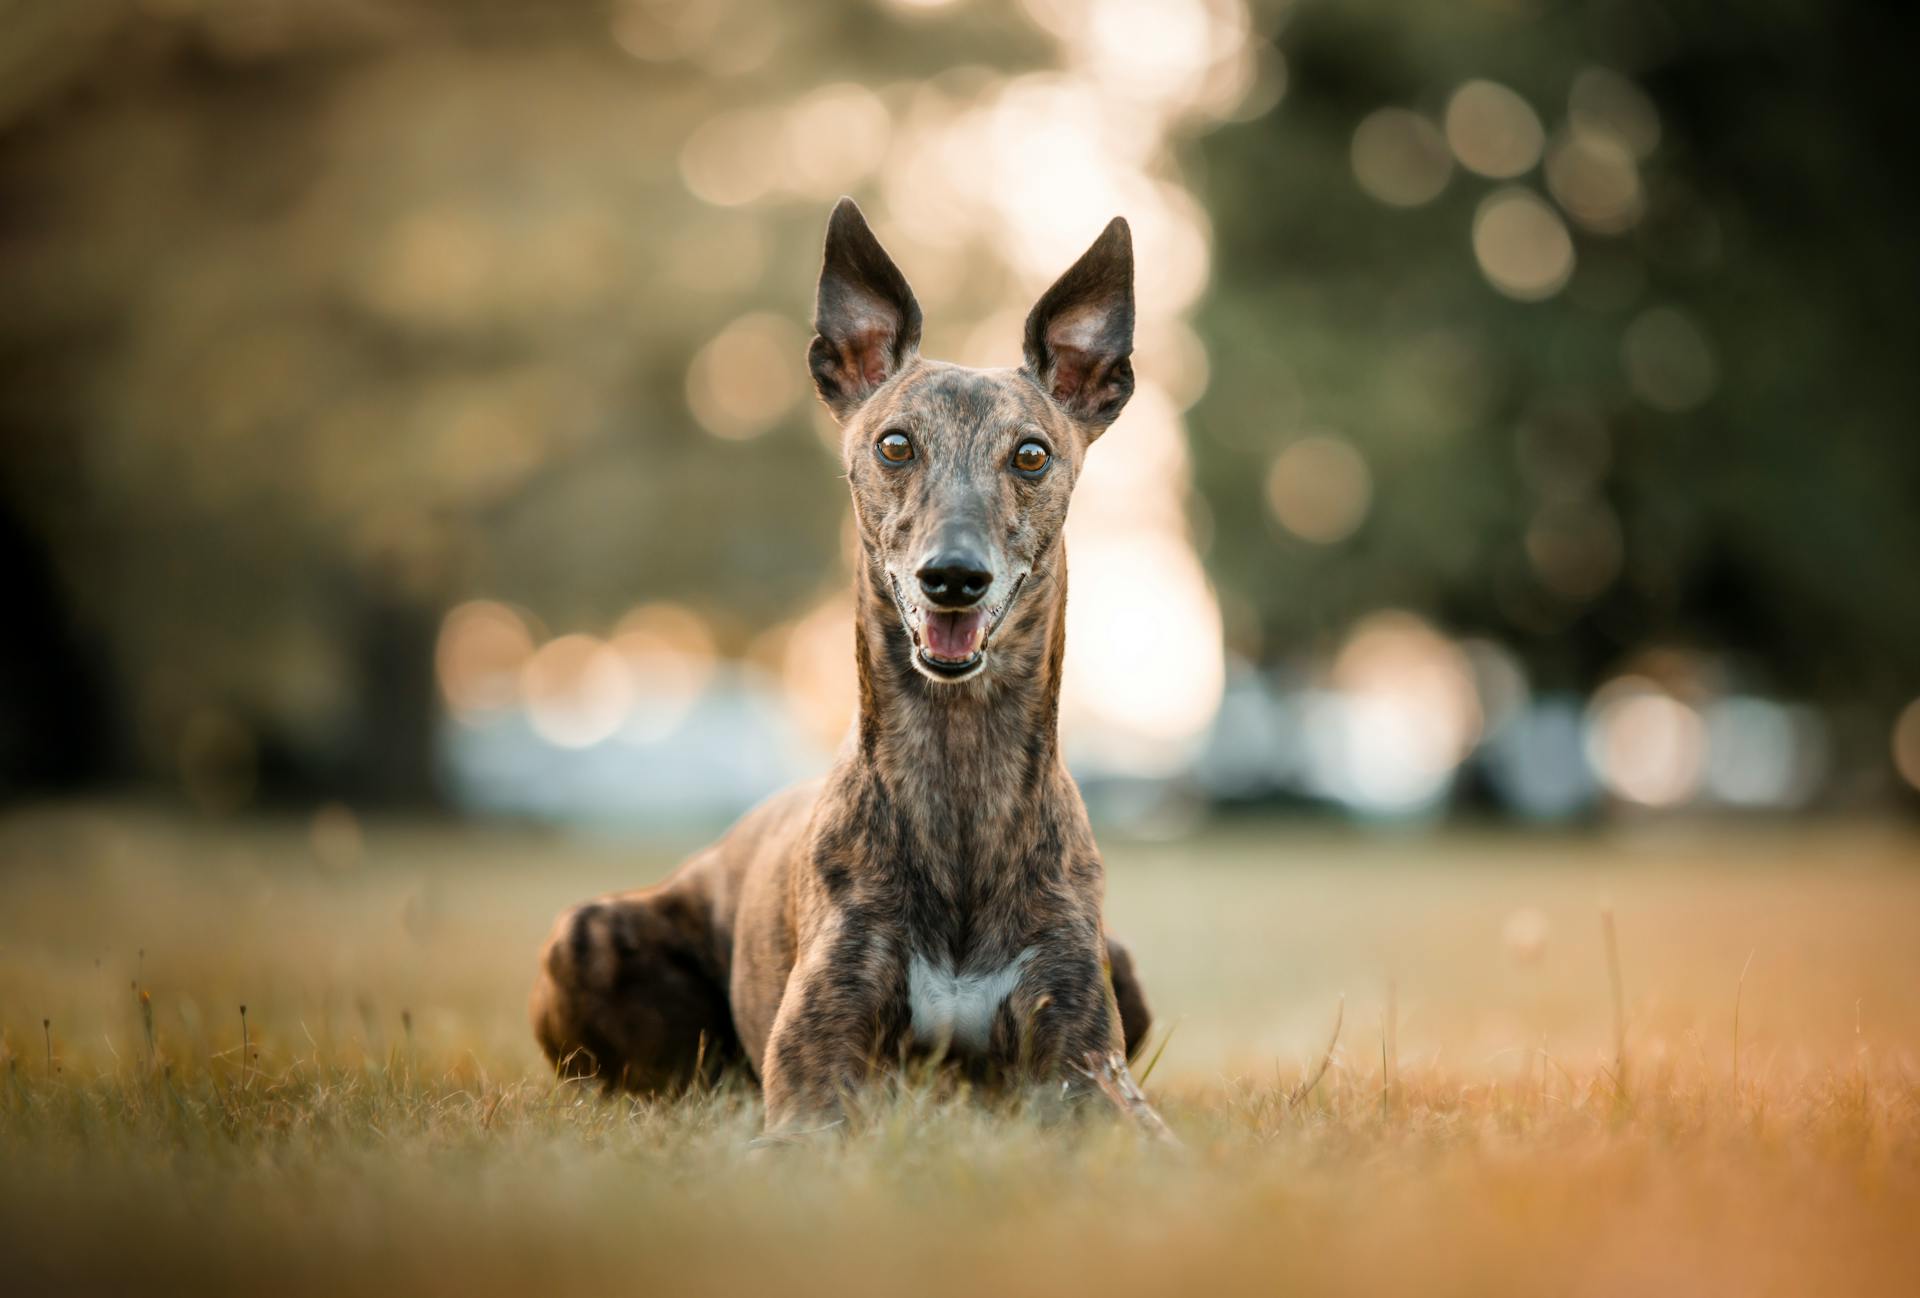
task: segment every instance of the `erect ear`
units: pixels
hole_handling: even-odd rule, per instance
[[[904,277],[873,234],[852,198],[841,198],[830,216],[815,311],[816,336],[809,346],[808,361],[819,394],[838,420],[844,421],[860,404],[904,365],[917,351],[921,334],[922,313]]]
[[[1026,369],[1052,398],[1084,427],[1090,439],[1099,435],[1119,415],[1134,389],[1130,358],[1134,324],[1133,267],[1130,231],[1125,218],[1115,217],[1083,255],[1039,300],[1027,318],[1024,344]]]

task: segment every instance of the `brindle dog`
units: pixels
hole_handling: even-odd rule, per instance
[[[1089,1065],[1136,1053],[1150,1019],[1128,952],[1103,930],[1104,869],[1076,786],[1063,764],[1056,735],[1067,589],[1063,526],[1084,455],[1130,398],[1133,307],[1130,229],[1118,217],[1031,309],[1019,369],[970,369],[920,357],[921,311],[906,281],[850,199],[830,216],[808,363],[820,395],[839,422],[862,552],[856,578],[858,721],[829,776],[773,797],[659,886],[591,901],[561,916],[545,951],[530,1010],[538,1040],[559,1069],[639,1091],[669,1091],[742,1057],[763,1082],[770,1132],[835,1119],[875,1066],[919,1050],[941,1053],[984,1073],[1088,1087]],[[1111,1098],[1139,1100],[1122,1064],[1100,1086]]]

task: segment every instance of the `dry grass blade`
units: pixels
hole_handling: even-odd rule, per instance
[[[1297,1107],[1316,1087],[1329,1069],[1344,1022],[1344,994],[1337,1004],[1334,1023],[1327,1043],[1313,1072],[1291,1091],[1288,1097],[1288,1108]]]
[[[1383,1108],[1391,1108],[1398,1071],[1397,1042],[1397,980],[1389,979],[1387,986],[1386,1007],[1383,1015],[1382,1038],[1382,1076],[1383,1080],[1381,1098]]]
[[[1140,1074],[1138,1081],[1143,1086],[1151,1077],[1165,1052],[1178,1025],[1175,1024],[1164,1033],[1153,1054]]]
[[[1625,1035],[1626,1031],[1624,997],[1614,914],[1611,905],[1604,905],[1600,913],[1611,988],[1614,1020],[1614,1067],[1609,1074],[1615,1082],[1617,1097],[1625,1099],[1627,1085],[1627,1064],[1625,1052]]]
[[[1749,951],[1736,987],[1736,997],[1733,1015],[1732,1070],[1732,1089],[1737,1101],[1739,1092],[1740,1062],[1740,1017],[1745,982],[1757,948]]]

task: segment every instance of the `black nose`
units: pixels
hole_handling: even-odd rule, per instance
[[[992,582],[992,574],[977,560],[966,555],[946,554],[919,569],[917,575],[921,588],[927,597],[945,607],[965,607],[974,604],[986,593]]]

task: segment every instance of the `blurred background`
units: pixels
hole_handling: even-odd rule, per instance
[[[1101,821],[1152,835],[1249,808],[1395,824],[1469,818],[1576,824],[1694,814],[1914,813],[1920,802],[1920,396],[1909,158],[1912,20],[1847,0],[1462,0],[818,0],[0,0],[0,799],[139,792],[220,816],[292,812],[322,856],[351,857],[369,810],[676,831],[720,824],[778,784],[824,768],[853,707],[847,509],[834,432],[802,366],[825,213],[840,193],[856,195],[923,302],[929,355],[982,365],[1015,363],[1025,308],[1117,211],[1133,222],[1139,263],[1138,395],[1092,456],[1074,506],[1065,742]]]

